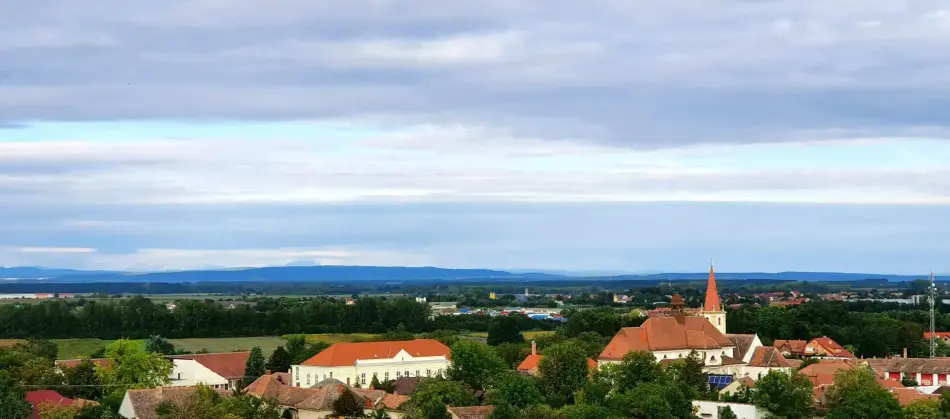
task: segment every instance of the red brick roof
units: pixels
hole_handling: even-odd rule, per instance
[[[779,350],[775,347],[763,346],[755,349],[748,365],[753,367],[774,368],[791,368],[791,366]]]
[[[717,349],[736,345],[717,330],[706,318],[695,316],[675,316],[673,317],[650,317],[639,327],[630,327],[622,328],[614,337],[600,355],[599,359],[618,360],[631,351],[643,351],[682,350],[697,349],[695,350]]]
[[[458,417],[460,419],[485,419],[489,418],[496,408],[493,406],[473,406],[469,407],[447,407],[447,411],[454,417]]]
[[[74,400],[66,398],[57,392],[52,390],[39,390],[37,391],[31,391],[26,393],[25,400],[33,406],[31,418],[35,419],[39,419],[40,417],[41,406],[45,408],[45,405],[60,406],[70,406],[74,404]]]
[[[703,310],[709,312],[717,312],[721,311],[721,305],[715,278],[714,268],[710,266],[709,274],[707,284],[707,288]]]
[[[829,337],[823,336],[812,340],[809,344],[816,344],[824,348],[830,356],[849,358],[857,358],[852,353],[836,342]]]
[[[436,340],[430,339],[416,339],[408,341],[366,342],[356,343],[338,343],[333,345],[311,358],[303,362],[302,365],[317,366],[343,366],[354,365],[357,360],[388,359],[397,355],[400,351],[405,350],[411,357],[427,357],[444,356],[450,360],[451,352],[447,346]]]
[[[937,338],[946,339],[950,338],[950,332],[936,332],[932,335]],[[928,339],[928,341],[931,337],[931,333],[929,332],[924,332],[924,339]]]
[[[891,388],[890,390],[902,407],[919,400],[939,400],[941,396],[930,394],[925,394],[920,392],[915,388]]]
[[[539,362],[543,359],[543,355],[536,355],[530,354],[518,365],[517,370],[522,371],[532,371],[538,368]],[[598,365],[596,361],[592,359],[588,358],[587,363],[588,369],[597,369]]]
[[[202,365],[222,377],[228,379],[235,379],[244,377],[247,362],[251,353],[247,352],[217,353],[205,354],[181,355],[169,356],[165,358],[169,359],[192,360]]]
[[[804,340],[791,340],[777,339],[773,342],[773,346],[784,352],[786,351],[792,354],[799,355],[803,354],[806,346],[808,342]]]

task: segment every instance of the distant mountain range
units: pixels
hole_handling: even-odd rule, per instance
[[[509,281],[513,280],[532,281],[579,279],[595,281],[616,280],[640,280],[661,281],[704,280],[709,273],[663,273],[608,275],[588,273],[560,274],[545,272],[514,272],[485,269],[451,269],[432,267],[335,266],[282,266],[276,267],[169,271],[138,273],[105,271],[89,271],[35,267],[0,267],[0,278],[9,281],[44,281],[60,283],[119,282],[154,282],[175,283],[198,282],[309,282],[364,281],[397,282],[443,280],[447,281],[462,280]],[[785,272],[773,273],[755,272],[733,273],[716,273],[719,280],[769,280],[825,282],[870,280],[907,281],[918,279],[926,279],[926,275],[897,275],[829,272]],[[939,276],[939,280],[950,280],[948,276]]]

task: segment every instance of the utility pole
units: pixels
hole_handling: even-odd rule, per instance
[[[930,357],[935,359],[936,352],[935,316],[935,305],[936,287],[932,270],[930,276],[930,295],[929,299],[930,305]]]

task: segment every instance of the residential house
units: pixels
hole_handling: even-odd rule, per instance
[[[328,379],[311,388],[301,388],[288,385],[290,381],[288,376],[282,373],[264,375],[243,390],[248,394],[256,397],[274,400],[279,404],[284,415],[297,419],[311,419],[324,418],[333,413],[333,404],[344,392],[351,392],[359,398],[364,406],[364,413],[371,414],[373,410],[386,409],[392,419],[403,418],[404,413],[399,410],[401,405],[410,399],[406,396],[387,393],[381,390],[352,388],[335,379]]]
[[[892,358],[884,368],[882,378],[896,381],[911,380],[922,386],[950,385],[950,359],[946,358]]]
[[[201,384],[217,389],[230,390],[236,388],[244,377],[247,362],[251,352],[234,352],[232,353],[221,353],[199,354],[166,356],[173,364],[173,368],[169,378],[171,382],[170,387],[191,387]]]
[[[719,419],[722,411],[727,407],[733,412],[738,419],[765,419],[771,416],[766,410],[759,408],[752,404],[694,400],[692,403],[696,412],[697,417],[705,419]]]
[[[157,419],[156,409],[162,402],[181,403],[189,399],[197,391],[197,387],[177,387],[173,388],[163,387],[158,388],[142,389],[134,389],[127,391],[124,396],[118,412],[122,417],[130,419]],[[219,388],[218,393],[225,397],[230,396],[231,392]]]
[[[60,368],[74,368],[81,364],[85,359],[71,359],[69,360],[56,360],[55,365]],[[89,360],[96,366],[101,367],[107,367],[111,365],[112,361],[107,358],[94,358]]]
[[[418,386],[423,379],[423,377],[401,377],[393,381],[393,393],[399,395],[411,396],[416,390]]]
[[[814,338],[805,345],[804,352],[804,357],[816,357],[826,359],[840,359],[844,360],[857,358],[851,352],[827,336],[823,336],[818,338]]]
[[[773,346],[781,351],[784,356],[804,357],[805,352],[805,348],[809,341],[801,340],[791,340],[777,339],[773,342]]]
[[[740,377],[727,385],[719,391],[719,395],[734,395],[744,388],[755,388],[755,381],[748,377]]]
[[[825,405],[825,394],[828,388],[833,385],[835,374],[840,371],[856,368],[868,368],[874,371],[875,367],[872,362],[851,359],[847,360],[833,359],[826,359],[802,368],[799,373],[806,377],[812,382],[815,402],[819,406]],[[903,388],[899,381],[888,380],[883,378],[878,378],[877,381],[880,385],[893,393],[898,397],[898,393],[895,391]]]
[[[40,419],[42,412],[51,407],[66,406],[72,406],[81,407],[89,405],[97,405],[97,402],[81,399],[73,399],[67,398],[55,391],[51,390],[39,390],[26,392],[25,399],[32,407],[30,419]]]
[[[539,376],[538,366],[543,356],[537,353],[536,343],[532,341],[531,346],[531,353],[517,366],[516,370],[524,374],[535,376]],[[598,368],[598,363],[592,359],[588,358],[587,363],[588,369],[595,372]]]
[[[946,343],[950,344],[950,332],[936,332],[932,335],[937,339],[940,339]],[[931,333],[929,332],[924,332],[924,339],[928,341],[931,339]]]
[[[407,341],[363,342],[357,343],[338,343],[333,345],[299,365],[292,366],[293,382],[296,387],[310,387],[322,380],[333,378],[350,385],[368,386],[374,376],[383,381],[405,377],[439,377],[447,370],[451,357],[451,350],[439,341],[431,339],[416,339]]]
[[[496,408],[493,406],[471,406],[469,407],[447,407],[447,411],[452,419],[489,419]]]
[[[761,346],[755,349],[753,352],[750,360],[746,365],[744,369],[745,376],[750,377],[754,380],[760,379],[771,371],[775,370],[788,373],[792,371],[792,367],[778,349],[774,347]]]
[[[735,358],[744,363],[751,361],[752,356],[756,348],[764,346],[756,334],[725,334],[726,337],[735,344],[736,349]]]

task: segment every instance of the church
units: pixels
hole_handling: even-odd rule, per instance
[[[694,350],[704,362],[706,372],[739,376],[747,374],[748,368],[759,364],[756,354],[763,351],[762,343],[756,334],[726,334],[726,314],[722,306],[716,283],[714,267],[710,266],[704,303],[701,311],[695,315],[687,315],[683,298],[677,294],[672,295],[670,316],[649,317],[641,326],[621,328],[596,360],[601,365],[620,362],[626,354],[632,351],[644,351],[652,353],[659,362],[665,363],[688,357]],[[769,365],[775,364],[774,357],[768,356]]]

